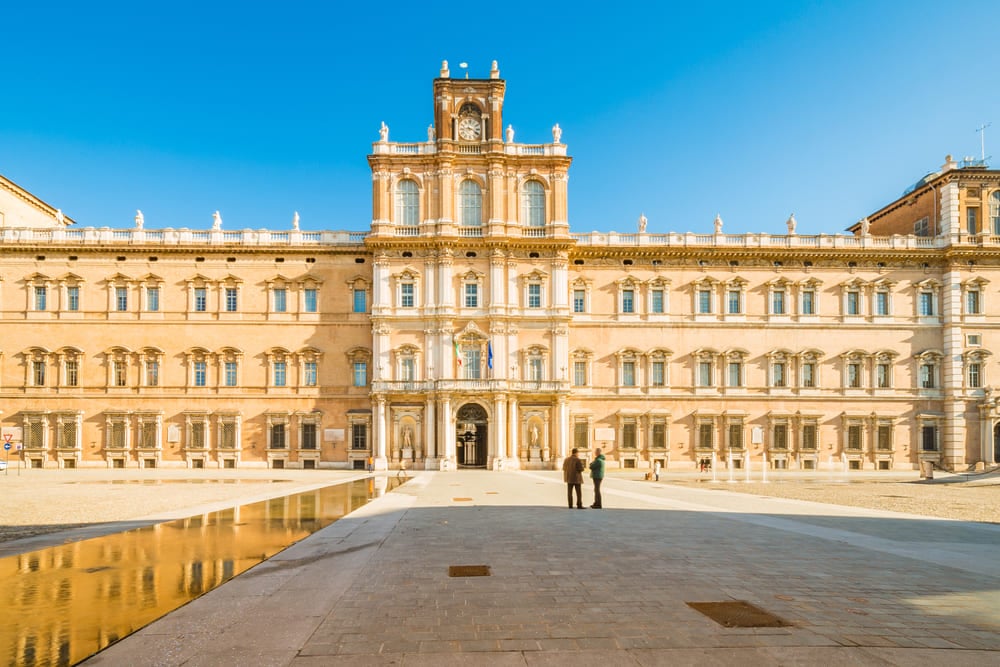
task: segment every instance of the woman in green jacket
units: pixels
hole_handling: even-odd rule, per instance
[[[605,475],[605,458],[601,450],[597,448],[594,460],[589,465],[591,478],[593,478],[595,499],[591,507],[595,509],[602,509],[601,484]]]

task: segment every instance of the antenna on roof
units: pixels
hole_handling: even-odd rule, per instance
[[[466,70],[465,73],[465,78],[468,79],[469,77],[467,69],[468,67],[468,63],[466,62],[463,62],[459,63],[459,68]]]
[[[981,134],[981,158],[984,164],[986,160],[985,151],[985,129],[991,126],[991,123],[986,123],[978,127],[976,131]]]

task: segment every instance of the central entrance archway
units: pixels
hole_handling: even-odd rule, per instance
[[[459,467],[468,468],[486,468],[488,463],[488,415],[483,407],[474,403],[467,403],[458,410],[456,417],[456,428],[457,462]]]

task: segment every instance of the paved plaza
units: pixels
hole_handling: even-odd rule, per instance
[[[799,664],[904,665],[1000,665],[1000,526],[728,492],[725,482],[692,488],[613,477],[604,483],[604,510],[566,509],[565,488],[557,472],[427,472],[90,659],[92,665],[607,665],[795,665]],[[745,600],[789,623],[786,627],[726,628],[686,603]],[[449,565],[487,565],[491,576],[449,577]]]

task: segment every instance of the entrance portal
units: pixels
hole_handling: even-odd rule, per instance
[[[1000,423],[995,425],[993,432],[993,445],[994,447],[993,460],[993,464],[1000,463]]]
[[[456,436],[458,466],[466,468],[486,468],[488,461],[488,416],[484,408],[477,404],[469,403],[462,406],[458,411],[456,418],[457,431]]]

